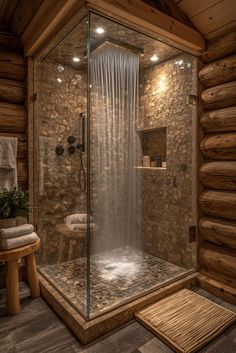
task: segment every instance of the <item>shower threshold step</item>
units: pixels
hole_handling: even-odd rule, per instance
[[[41,291],[43,297],[62,320],[73,332],[83,344],[87,344],[100,337],[125,324],[134,319],[134,314],[143,308],[181,289],[194,287],[196,283],[196,278],[199,274],[198,272],[194,272],[174,282],[131,301],[99,316],[88,320],[77,311],[43,276],[39,274],[39,276]]]

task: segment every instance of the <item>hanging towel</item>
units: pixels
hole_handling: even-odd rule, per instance
[[[8,190],[12,190],[18,186],[17,183],[17,168],[16,164],[17,154],[17,147],[18,139],[15,137],[0,137],[0,191]]]
[[[29,234],[34,232],[34,228],[33,225],[29,224],[25,224],[23,225],[17,226],[4,229],[0,229],[0,239],[6,239],[18,237],[24,235]]]
[[[76,214],[72,214],[68,216],[64,219],[65,224],[86,224],[87,222],[87,214],[85,213],[74,213]],[[91,215],[90,217],[90,222],[94,221],[93,220],[93,218]]]
[[[15,248],[29,244],[34,243],[39,239],[36,233],[34,232],[29,234],[28,234],[13,238],[5,239],[0,239],[0,248],[3,250],[11,249]]]

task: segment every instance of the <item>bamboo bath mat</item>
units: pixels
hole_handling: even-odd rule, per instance
[[[236,314],[205,298],[187,289],[183,289],[136,313],[137,320],[150,330],[165,343],[178,353],[193,353],[197,351],[221,333],[236,321]]]

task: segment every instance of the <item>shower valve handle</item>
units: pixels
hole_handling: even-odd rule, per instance
[[[76,146],[78,150],[83,149],[83,144],[77,144]]]

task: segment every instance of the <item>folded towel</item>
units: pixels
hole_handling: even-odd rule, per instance
[[[79,231],[86,231],[87,229],[87,224],[82,224],[76,223],[78,224],[66,224],[66,225],[70,230]],[[94,230],[95,229],[95,225],[94,223],[90,223],[90,230]]]
[[[25,224],[23,225],[17,226],[4,229],[0,229],[0,239],[5,239],[12,238],[24,235],[29,234],[34,232],[34,229],[33,225],[29,224]]]
[[[87,214],[85,213],[74,213],[76,214],[72,214],[68,216],[64,219],[64,222],[67,224],[86,224],[87,222]],[[90,217],[90,222],[94,221],[93,220],[93,218],[91,215]]]
[[[34,231],[33,233],[20,236],[16,237],[17,238],[1,239],[0,242],[0,248],[4,250],[7,250],[15,248],[29,244],[34,243],[39,239],[36,233]]]

